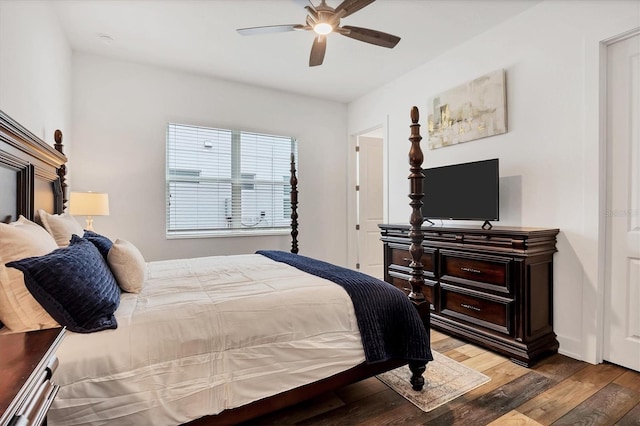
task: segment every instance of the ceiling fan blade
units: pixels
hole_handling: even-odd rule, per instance
[[[321,65],[323,62],[326,50],[326,36],[322,35],[317,35],[313,43],[310,56],[309,65],[311,67]]]
[[[341,17],[345,17],[350,15],[367,6],[376,0],[344,0],[340,5],[335,8],[335,12],[341,16]]]
[[[236,30],[239,34],[244,35],[254,35],[272,33],[283,32],[287,32],[291,31],[304,29],[304,26],[299,24],[291,24],[287,25],[281,25],[265,26],[245,28],[238,29]]]
[[[349,26],[342,26],[342,29],[350,30],[347,32],[340,32],[342,35],[364,42],[388,48],[394,48],[401,39],[400,37],[382,32],[365,28]]]

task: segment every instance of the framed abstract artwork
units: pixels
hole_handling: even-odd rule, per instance
[[[498,70],[482,76],[431,98],[428,103],[428,145],[430,149],[434,149],[495,135],[506,133],[507,129],[507,119],[505,77],[505,70]]]

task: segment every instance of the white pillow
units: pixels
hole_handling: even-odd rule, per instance
[[[18,332],[56,327],[60,326],[33,297],[26,287],[24,282],[23,273],[15,268],[7,268],[5,264],[12,261],[37,256],[45,255],[58,248],[54,239],[42,227],[21,216],[18,220],[9,224],[0,223],[0,320],[5,326],[1,334],[9,332]]]
[[[117,239],[113,244],[108,253],[107,261],[119,285],[123,291],[131,293],[139,293],[142,289],[146,274],[146,263],[144,258],[140,251],[131,243],[125,240]]]
[[[39,208],[38,212],[40,220],[45,228],[53,237],[59,247],[68,247],[72,235],[75,234],[81,237],[83,236],[84,232],[82,227],[72,215],[65,213],[58,215],[52,215]]]

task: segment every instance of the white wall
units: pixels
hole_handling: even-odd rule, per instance
[[[92,57],[73,57],[49,2],[2,0],[0,4],[0,108],[51,145],[55,128],[64,131],[73,189],[110,192],[111,216],[95,218],[98,231],[135,242],[149,260],[214,254],[251,252],[259,247],[289,249],[288,237],[169,240],[164,239],[164,131],[167,121],[236,128],[296,136],[300,144],[300,252],[343,265],[346,261],[346,137],[385,124],[388,222],[407,222],[408,214],[407,160],[410,106],[419,105],[425,119],[427,98],[492,70],[503,68],[507,71],[509,133],[424,153],[426,167],[496,157],[501,160],[501,224],[561,228],[555,260],[555,327],[563,353],[592,362],[598,361],[602,284],[601,198],[600,41],[640,25],[640,2],[636,0],[546,1],[356,101],[347,108],[343,105],[190,75]]]
[[[389,221],[407,223],[410,211],[408,204],[408,164],[410,109],[414,104],[421,109],[422,134],[426,136],[427,101],[429,97],[496,69],[505,68],[507,77],[508,133],[435,150],[424,149],[426,167],[499,157],[500,161],[501,188],[500,225],[559,228],[558,252],[555,256],[554,319],[562,353],[595,363],[599,356],[602,282],[599,278],[603,262],[599,256],[600,240],[599,218],[602,213],[599,192],[600,172],[599,67],[600,41],[640,25],[640,2],[636,0],[583,2],[554,0],[544,2],[412,71],[401,78],[349,104],[348,113],[349,134],[356,134],[388,119]]]
[[[53,146],[53,134],[56,129],[62,129],[67,148],[71,140],[69,131],[71,98],[71,50],[61,29],[50,2],[42,1],[16,1],[2,0],[0,4],[0,109],[24,126],[34,134]]]
[[[298,175],[299,183],[300,253],[339,264],[346,264],[346,148],[347,144],[346,105],[218,80],[202,76],[106,59],[94,56],[73,55],[73,129],[75,142],[69,155],[70,169],[74,184],[73,190],[90,190],[109,193],[111,216],[94,218],[95,230],[110,237],[130,240],[140,249],[147,260],[152,260],[253,252],[260,248],[290,250],[290,236],[212,238],[169,240],[165,239],[165,139],[167,122],[172,122],[286,135],[297,137],[299,154]]]

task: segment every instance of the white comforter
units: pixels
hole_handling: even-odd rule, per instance
[[[140,295],[122,293],[120,306],[116,313],[119,328],[91,334],[68,333],[57,353],[61,364],[54,376],[61,389],[49,413],[50,425],[93,424],[174,425],[243,405],[332,375],[350,368],[364,361],[364,354],[351,300],[340,286],[259,255],[237,255],[154,262],[148,264],[148,278]]]

